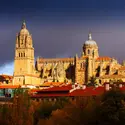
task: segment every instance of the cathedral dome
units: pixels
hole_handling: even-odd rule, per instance
[[[26,29],[21,29],[20,33],[18,34],[23,35],[29,35],[29,31]]]
[[[29,32],[26,28],[26,23],[24,22],[23,21],[21,29],[19,33],[21,35],[29,35]]]
[[[97,41],[92,40],[91,32],[90,34],[89,32],[88,39],[85,43],[85,45],[97,45],[96,42]]]

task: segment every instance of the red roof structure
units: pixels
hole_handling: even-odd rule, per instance
[[[44,89],[36,91],[36,93],[34,94],[32,93],[31,97],[34,98],[44,98],[59,97],[70,97],[85,96],[97,96],[101,95],[106,91],[110,90],[112,86],[113,85],[108,84],[110,83],[105,83],[104,86],[94,87],[85,87],[85,88],[83,87],[75,86],[75,88],[71,85],[66,85],[59,87],[60,86],[56,87],[52,87],[47,89]],[[121,84],[123,83],[120,83],[116,85],[120,85],[119,88],[123,91],[125,91],[125,83]]]

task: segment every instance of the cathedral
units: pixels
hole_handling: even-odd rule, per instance
[[[77,54],[74,57],[70,58],[46,58],[38,57],[35,63],[34,56],[34,49],[33,45],[32,36],[29,32],[26,27],[26,23],[24,22],[23,21],[20,32],[17,34],[16,39],[15,50],[14,67],[13,80],[13,84],[24,85],[41,85],[46,82],[59,82],[68,83],[66,82],[72,83],[87,84],[93,76],[94,77],[96,78],[97,83],[102,84],[105,82],[108,82],[113,80],[117,81],[120,80],[125,81],[125,66],[122,65],[118,63],[116,59],[110,57],[104,56],[99,56],[98,46],[96,42],[96,41],[93,40],[92,35],[90,32],[88,35],[88,40],[84,42],[83,46],[82,47],[82,54],[79,58]]]

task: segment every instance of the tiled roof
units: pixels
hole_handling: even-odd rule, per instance
[[[3,77],[5,79],[12,79],[14,77],[12,76],[3,74],[1,75],[0,76]]]
[[[68,91],[72,89],[72,85],[70,83],[69,85],[59,86],[52,87],[45,89],[39,90],[42,91],[49,91],[47,92],[52,91]]]
[[[111,61],[113,59],[107,56],[102,56],[104,57],[99,57],[95,60],[98,61]]]
[[[125,76],[121,75],[105,75],[98,78],[101,78],[105,79],[108,78],[125,78]]]
[[[70,93],[70,96],[95,96],[100,95],[104,93],[105,89],[104,87],[96,87],[98,88],[92,87],[87,87],[87,88],[83,90],[84,89],[77,89]]]
[[[9,88],[7,89],[18,88],[21,86],[17,85],[0,85],[0,89]]]
[[[125,66],[123,66],[118,69],[120,70],[125,70]]]
[[[74,61],[74,58],[39,58],[39,62],[55,62],[62,61],[66,61],[71,62],[69,61]]]
[[[42,86],[59,86],[65,84],[62,82],[46,82],[41,85]]]
[[[39,98],[44,97],[42,98],[47,97],[69,97],[69,93],[55,94],[57,93],[53,94],[48,94],[50,93],[46,94],[47,93],[43,94],[39,94],[33,95],[30,97],[35,98]]]
[[[33,97],[37,97],[35,98],[40,97],[52,97],[56,96],[54,97],[63,96],[95,96],[100,95],[104,93],[105,89],[104,87],[96,87],[98,88],[92,87],[88,87],[85,89],[75,89],[74,91],[70,92],[68,92],[72,89],[72,85],[68,85],[66,86],[58,87],[54,87],[46,89],[36,91],[38,92],[38,93],[34,95],[31,96]]]
[[[33,94],[31,91],[31,97],[36,98],[52,97],[64,97],[62,96],[67,97],[65,96],[70,97],[85,96],[83,97],[90,96],[98,96],[103,94],[106,90],[105,91],[105,86],[106,84],[110,84],[109,81],[108,83],[104,83],[104,86],[94,87],[86,87],[85,89],[81,88],[80,89],[77,85],[75,89],[72,88],[72,84],[68,85],[64,85],[60,87],[59,86],[53,87],[52,87],[45,89],[35,91],[33,91],[38,93]],[[123,91],[125,91],[125,82],[121,82],[123,83],[119,83],[123,85],[120,89]],[[114,86],[112,85],[117,85],[115,84],[114,84],[109,86],[112,88]]]
[[[87,56],[83,56],[80,58],[85,58],[85,59],[89,57]]]

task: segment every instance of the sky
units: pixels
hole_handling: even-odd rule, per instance
[[[0,67],[0,74],[13,74],[13,70],[14,66],[13,62],[14,60],[14,54],[16,35],[20,30],[22,21],[25,19],[27,26],[27,28],[32,35],[33,39],[33,42],[35,50],[35,55],[36,59],[39,56],[46,58],[63,57],[73,57],[77,52],[79,56],[82,51],[82,47],[84,43],[88,38],[88,33],[91,29],[92,34],[92,38],[96,41],[99,47],[99,52],[100,56],[108,56],[113,57],[120,62],[125,59],[125,1],[123,0],[19,0],[21,1],[15,0],[1,0],[0,7]]]

